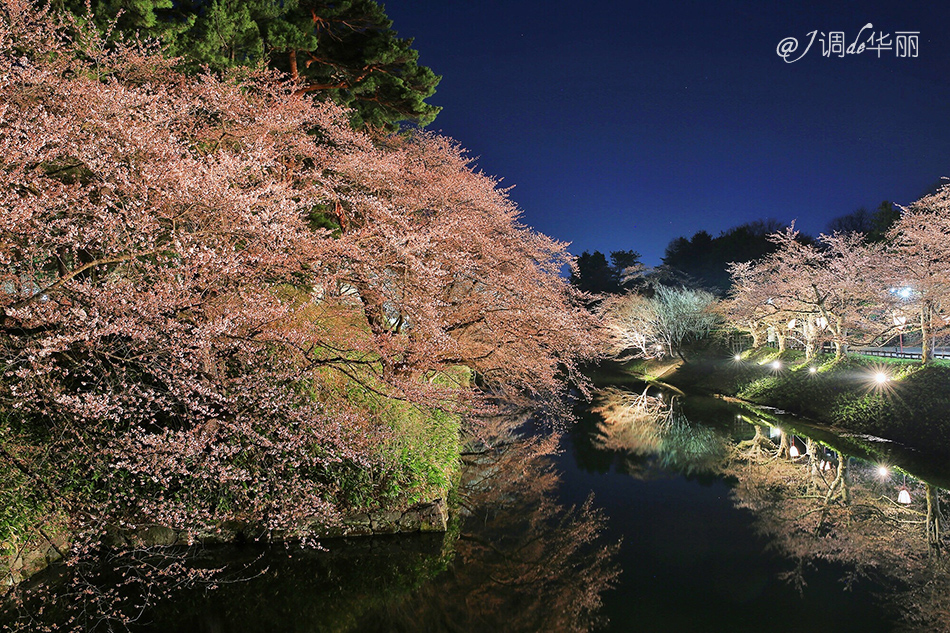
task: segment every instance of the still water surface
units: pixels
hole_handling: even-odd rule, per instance
[[[722,466],[719,453],[711,457],[704,451],[716,452],[717,441],[728,446],[755,437],[751,421],[763,421],[745,409],[708,398],[680,398],[678,404],[689,434],[704,436],[693,447],[680,448],[653,445],[640,434],[620,432],[615,441],[603,442],[604,415],[582,410],[581,423],[571,434],[557,463],[564,474],[561,495],[575,501],[591,491],[608,516],[607,536],[624,538],[617,560],[623,571],[615,590],[605,594],[602,614],[609,619],[608,631],[819,631],[854,632],[893,631],[899,621],[874,594],[888,591],[888,583],[868,577],[846,588],[843,581],[853,568],[838,561],[807,561],[802,591],[788,575],[800,564],[767,529],[796,530],[794,523],[764,526],[754,511],[738,507],[736,469]],[[794,476],[808,473],[804,459],[791,472],[782,474],[778,490],[768,490],[775,504],[786,503],[786,497],[808,492]],[[748,486],[776,486],[751,467],[744,476]],[[760,469],[787,468],[789,460],[778,460],[771,464],[767,455]],[[770,422],[799,422],[786,416],[770,417]],[[796,436],[800,449],[805,436]]]
[[[675,397],[657,401],[639,386],[602,389],[594,404],[578,404],[579,423],[561,437],[560,452],[548,457],[541,441],[500,452],[469,456],[458,521],[449,534],[329,541],[327,554],[285,547],[245,547],[202,551],[205,566],[228,569],[215,591],[191,590],[144,612],[137,626],[149,631],[546,631],[599,629],[610,631],[798,631],[847,633],[904,630],[937,630],[950,608],[946,555],[938,558],[940,485],[949,475],[933,465],[921,464],[889,443],[822,433],[793,418],[708,398]],[[896,501],[902,485],[911,496],[909,506]],[[792,445],[802,454],[797,459],[787,454]]]

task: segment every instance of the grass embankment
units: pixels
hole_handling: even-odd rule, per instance
[[[758,404],[776,407],[840,429],[879,436],[896,441],[929,454],[950,455],[950,365],[940,360],[925,366],[916,361],[850,355],[836,362],[832,356],[819,356],[807,361],[799,351],[778,352],[770,347],[744,352],[739,360],[720,356],[707,356],[683,365],[664,379],[684,389],[738,397]]]
[[[327,473],[335,504],[345,510],[360,511],[406,505],[443,496],[454,484],[460,468],[461,437],[461,414],[384,395],[386,386],[369,376],[362,376],[364,384],[327,370],[310,388],[310,397],[319,402],[329,411],[348,411],[366,421],[368,431],[380,440],[368,465],[343,460],[332,472]],[[429,382],[449,390],[465,388],[471,382],[471,371],[459,366],[447,369],[432,377]]]
[[[456,485],[461,463],[461,414],[384,395],[385,385],[371,383],[371,375],[361,376],[363,382],[326,371],[299,387],[327,410],[350,413],[352,419],[361,419],[376,441],[362,460],[344,459],[313,476],[313,483],[343,515],[381,509],[402,509],[415,503],[442,497]],[[101,479],[77,468],[62,469],[62,460],[50,458],[48,447],[53,446],[47,430],[34,420],[5,416],[0,423],[0,587],[16,583],[36,573],[65,552],[71,539],[69,509],[82,512],[87,508],[119,507],[107,501],[116,497],[131,498],[168,492],[156,485],[156,489],[116,489],[94,484]],[[197,477],[183,478],[175,494],[192,500],[192,510],[198,515],[210,508],[232,513],[238,500],[231,499],[226,489],[212,485]],[[471,382],[471,372],[465,367],[453,367],[428,378],[430,382],[447,389],[447,399],[455,389],[465,389]],[[103,516],[105,524],[129,524],[134,520],[127,515]],[[175,530],[191,527],[186,525],[170,525]]]

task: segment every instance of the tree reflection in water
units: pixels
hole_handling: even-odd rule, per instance
[[[609,389],[599,392],[596,410],[602,418],[598,425],[600,447],[641,457],[647,455],[664,467],[687,473],[697,471],[716,472],[734,481],[732,494],[735,506],[753,511],[755,530],[793,563],[784,577],[801,591],[807,591],[809,576],[821,563],[833,563],[846,571],[842,581],[844,589],[867,577],[877,585],[890,588],[881,597],[899,614],[909,630],[950,630],[950,565],[943,551],[941,500],[947,494],[929,483],[908,477],[893,468],[887,471],[804,436],[796,438],[784,432],[776,443],[766,436],[766,427],[746,416],[738,416],[753,425],[753,437],[737,443],[703,425],[691,424],[675,406],[643,393]],[[904,482],[912,500],[910,504],[898,503],[899,486]],[[804,453],[796,458],[790,448],[804,445]]]
[[[532,418],[526,413],[519,416],[499,416],[483,424],[466,461],[457,501],[457,517],[447,535],[411,535],[323,541],[327,552],[270,546],[227,547],[178,553],[183,564],[217,571],[212,582],[145,604],[135,621],[120,621],[111,613],[131,600],[141,604],[142,591],[128,597],[111,589],[123,580],[99,589],[113,591],[115,601],[99,606],[72,600],[68,606],[92,611],[86,625],[63,626],[70,613],[47,613],[42,623],[33,616],[31,621],[53,630],[132,630],[210,633],[219,631],[266,632],[278,630],[337,631],[521,631],[588,631],[600,622],[601,594],[611,587],[619,572],[613,561],[619,546],[603,540],[604,517],[589,500],[579,507],[565,507],[557,502],[558,475],[550,459],[560,443],[556,432],[532,432]],[[96,576],[105,584],[119,574],[109,565]],[[13,624],[12,630],[38,630]]]
[[[604,526],[603,514],[593,508],[590,497],[581,507],[565,508],[557,502],[556,491],[560,479],[550,460],[560,441],[557,435],[522,433],[530,421],[525,413],[519,425],[510,418],[464,457],[466,464],[459,499],[462,515],[454,558],[445,574],[400,604],[394,605],[380,622],[379,631],[587,631],[600,623],[601,594],[612,586],[619,571],[612,561],[619,544],[604,544],[600,536]]]
[[[842,581],[845,588],[866,576],[893,590],[883,597],[908,625],[920,630],[950,630],[950,568],[945,557],[941,556],[940,514],[939,499],[941,491],[927,483],[908,480],[912,501],[908,506],[897,502],[897,481],[874,465],[819,446],[813,441],[808,452],[798,459],[782,458],[779,450],[769,451],[760,427],[756,427],[756,440],[738,445],[724,472],[738,480],[732,492],[737,506],[754,511],[757,531],[794,562],[785,577],[802,591],[806,588],[809,570],[822,561],[841,563],[849,570]]]
[[[728,443],[709,427],[693,425],[673,403],[648,394],[649,387],[640,394],[610,387],[600,391],[593,411],[600,414],[595,442],[598,448],[627,453],[625,468],[630,473],[643,467],[635,457],[652,456],[656,461],[655,466],[668,470],[680,471],[686,474],[719,472],[728,453]]]

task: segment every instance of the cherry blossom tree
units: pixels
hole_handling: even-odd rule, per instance
[[[601,308],[610,341],[610,353],[619,358],[625,358],[627,354],[633,354],[633,357],[652,358],[661,358],[665,353],[665,348],[656,335],[656,311],[653,302],[647,297],[637,294],[607,297],[603,302]]]
[[[719,302],[716,307],[720,314],[738,330],[748,332],[752,339],[752,348],[756,349],[764,345],[769,340],[777,335],[780,352],[786,349],[786,325],[793,312],[776,299],[772,281],[774,272],[769,262],[758,261],[756,262],[738,262],[731,265],[729,271],[733,280],[730,296]]]
[[[945,185],[935,193],[920,199],[905,210],[887,235],[891,243],[888,253],[890,272],[887,279],[893,287],[910,288],[908,302],[916,308],[922,338],[922,362],[929,363],[933,358],[933,341],[936,334],[947,327],[950,320],[944,298],[950,290],[950,186]]]
[[[763,325],[771,326],[778,337],[781,351],[790,332],[801,331],[807,357],[813,356],[824,329],[835,346],[837,358],[842,358],[850,344],[872,342],[892,329],[886,290],[882,281],[886,259],[881,245],[864,243],[860,234],[820,235],[817,244],[805,244],[799,238],[799,232],[792,227],[771,236],[779,249],[756,263],[733,265],[734,286],[732,296],[725,309],[742,328],[750,331]]]
[[[563,377],[577,377],[577,362],[597,349],[596,322],[558,271],[571,260],[565,246],[520,224],[519,211],[491,177],[475,172],[461,147],[437,135],[375,136],[350,129],[346,110],[304,98],[272,72],[239,70],[223,76],[188,77],[147,46],[108,42],[89,25],[60,23],[25,0],[5,0],[0,6],[0,205],[0,410],[4,424],[0,460],[19,471],[65,513],[74,542],[157,524],[178,530],[187,541],[212,534],[229,521],[255,526],[258,534],[288,534],[310,525],[331,523],[354,505],[380,503],[400,441],[398,419],[422,410],[462,415],[480,399],[457,366],[474,369],[482,384],[500,392],[557,397]],[[351,495],[354,480],[369,489],[365,496]]]
[[[594,355],[597,342],[597,322],[580,304],[581,295],[559,276],[559,271],[571,261],[564,244],[531,231],[518,222],[519,212],[492,178],[473,171],[463,149],[447,139],[430,134],[376,139],[388,154],[400,156],[397,174],[375,174],[375,187],[354,193],[347,183],[361,177],[366,165],[358,159],[343,166],[343,191],[332,212],[342,235],[334,244],[341,251],[339,273],[343,281],[357,289],[380,354],[394,371],[400,368],[418,373],[449,364],[462,364],[472,368],[495,388],[514,387],[534,393],[556,386],[559,372],[580,380],[574,358]],[[397,338],[410,347],[389,350]]]

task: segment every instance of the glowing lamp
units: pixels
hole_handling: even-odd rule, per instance
[[[899,490],[897,501],[902,504],[911,504],[911,497],[909,492],[906,487],[902,486]]]
[[[882,465],[878,467],[877,471],[879,476],[883,478],[888,476],[889,475],[889,471],[887,467]]]
[[[813,374],[817,373],[817,368],[813,366],[812,366],[810,367],[809,368],[809,373]]]
[[[875,373],[874,379],[877,384],[881,384],[886,383],[889,379],[887,375],[882,372]]]
[[[776,360],[771,365],[772,369],[775,370],[780,370],[782,366],[780,361]]]
[[[794,443],[790,446],[789,450],[789,454],[792,459],[797,458],[801,455],[796,445]]]
[[[734,360],[739,361],[742,359],[741,354],[737,354],[734,356]]]

